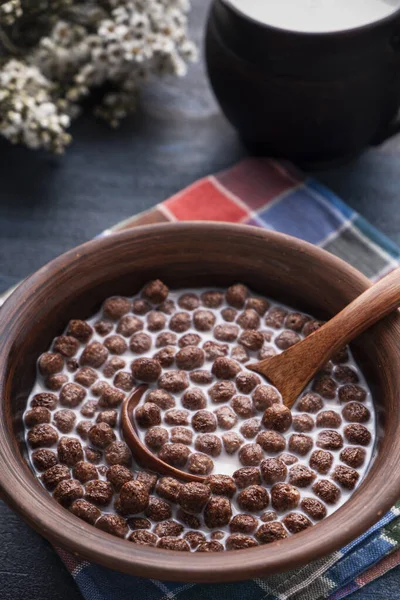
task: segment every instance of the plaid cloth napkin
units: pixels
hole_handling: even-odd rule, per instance
[[[267,159],[246,159],[227,171],[200,180],[153,209],[118,224],[100,235],[106,235],[140,225],[172,221],[199,220],[227,221],[248,224],[275,230],[293,235],[318,245],[349,262],[373,280],[383,276],[400,263],[400,249],[327,189],[314,180],[306,178],[290,165]],[[339,551],[292,572],[233,584],[206,585],[163,582],[126,575],[89,563],[58,549],[60,555],[87,600],[130,600],[134,597],[150,600],[217,600],[225,598],[256,600],[338,600],[346,597],[400,564],[400,501],[383,519],[362,536]]]

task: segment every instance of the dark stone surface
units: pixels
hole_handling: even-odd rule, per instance
[[[112,131],[89,116],[81,118],[73,127],[74,142],[64,157],[55,157],[12,146],[0,139],[0,291],[6,289],[60,253],[88,239],[118,221],[150,207],[202,176],[230,166],[246,153],[235,133],[218,110],[206,80],[202,59],[183,80],[167,80],[149,85],[143,94],[141,107],[137,115],[125,122],[120,130]],[[50,546],[0,502],[0,599],[5,600],[20,600],[30,598],[41,600],[79,600],[81,596],[71,578]],[[319,174],[320,178],[352,206],[393,239],[400,244],[400,212],[398,208],[398,167],[400,161],[397,138],[382,148],[371,150],[353,164]],[[354,599],[372,597],[376,600],[396,597],[399,573],[397,568],[385,581],[373,585],[373,593],[362,591],[355,595]],[[200,45],[208,1],[194,0],[190,25]]]

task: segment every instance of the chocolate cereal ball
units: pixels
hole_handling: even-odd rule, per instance
[[[328,450],[337,450],[343,447],[343,439],[341,435],[337,432],[332,430],[324,430],[318,434],[316,445],[320,448]]]
[[[178,305],[183,309],[192,311],[199,307],[200,303],[200,301],[197,295],[193,293],[187,293],[182,295],[181,295],[178,300]]]
[[[296,464],[289,470],[289,482],[293,485],[300,488],[307,487],[312,484],[316,477],[316,474],[310,469],[304,465],[300,464]]]
[[[190,454],[187,465],[187,469],[189,473],[199,475],[208,475],[214,468],[214,464],[211,458],[203,453],[194,453]]]
[[[69,468],[67,466],[56,464],[45,471],[41,477],[41,479],[46,488],[51,491],[51,490],[55,489],[58,484],[62,481],[66,480],[71,479]]]
[[[351,383],[355,384],[359,382],[359,377],[356,371],[349,367],[340,365],[340,366],[335,367],[334,371],[334,375],[337,380],[341,383]]]
[[[225,544],[227,550],[237,550],[249,548],[254,547],[258,545],[257,541],[253,538],[242,533],[236,533],[229,536],[226,540]]]
[[[261,461],[260,467],[263,480],[269,485],[279,482],[285,481],[287,474],[287,468],[284,462],[278,458],[268,458]]]
[[[228,430],[233,428],[236,424],[238,422],[238,418],[234,412],[227,406],[222,406],[214,411],[215,417],[216,415],[218,425],[221,429]]]
[[[302,500],[301,505],[300,505],[302,509],[308,516],[317,521],[321,520],[327,516],[327,510],[324,504],[318,500],[314,498],[309,498],[307,497]]]
[[[152,525],[150,521],[147,519],[140,517],[130,517],[128,520],[129,527],[133,530],[140,530],[151,529]]]
[[[135,299],[132,304],[132,311],[134,314],[143,315],[150,311],[151,309],[151,305],[145,300],[141,298],[139,299]]]
[[[330,410],[326,411],[323,411],[318,414],[316,419],[316,423],[318,427],[331,428],[336,428],[341,426],[342,420],[340,415],[334,411]]]
[[[47,376],[45,380],[45,384],[46,388],[54,391],[58,391],[64,384],[68,382],[68,376],[63,374],[54,374],[54,375]]]
[[[88,439],[88,435],[90,430],[93,425],[93,422],[88,420],[81,420],[83,421],[79,421],[76,427],[76,431],[83,440],[84,440]]]
[[[212,386],[208,391],[210,397],[214,403],[220,403],[229,401],[234,395],[236,390],[234,384],[230,381],[219,381]]]
[[[287,431],[291,425],[292,421],[292,417],[290,409],[282,404],[274,404],[265,410],[262,420],[262,423],[265,428],[277,431],[280,433]]]
[[[160,409],[165,410],[173,408],[175,405],[175,401],[171,395],[164,390],[157,389],[152,391],[148,392],[145,398],[145,403],[149,402],[157,405]]]
[[[342,402],[348,402],[352,401],[361,402],[365,401],[367,395],[365,389],[357,385],[353,384],[347,384],[339,387],[339,400]]]
[[[129,343],[129,347],[132,353],[137,354],[143,354],[147,352],[151,349],[152,343],[151,337],[147,333],[139,332],[131,336]],[[157,339],[156,346],[159,347],[158,342],[158,337]]]
[[[74,426],[76,420],[76,416],[74,412],[67,409],[63,409],[56,412],[53,417],[54,422],[59,431],[63,433],[67,433],[71,432]]]
[[[322,450],[316,450],[311,454],[309,463],[311,468],[315,470],[321,474],[327,474],[332,466],[333,460],[333,456],[330,452]]]
[[[283,512],[289,510],[295,509],[298,505],[300,500],[300,494],[296,487],[290,484],[286,483],[277,483],[272,487],[271,492],[271,501],[273,508],[279,512]]]
[[[334,399],[336,394],[337,386],[336,382],[328,375],[324,374],[320,374],[315,377],[312,386],[313,391],[319,394],[324,398],[329,399]]]
[[[219,437],[213,434],[209,433],[205,433],[197,436],[195,442],[195,449],[199,452],[206,454],[213,457],[216,457],[220,455],[222,450],[222,445],[221,441]]]
[[[100,423],[93,425],[89,432],[88,436],[90,441],[93,445],[102,449],[106,448],[109,444],[115,440],[116,438],[115,434],[111,427],[106,423]]]
[[[245,396],[235,396],[231,401],[230,405],[237,415],[243,418],[248,418],[254,416],[255,412],[253,402],[249,397]]]
[[[312,449],[313,445],[313,441],[311,437],[304,434],[296,434],[298,433],[290,435],[288,446],[290,451],[300,455],[300,456],[304,456]]]
[[[260,379],[255,373],[251,373],[246,371],[241,371],[237,375],[235,380],[236,386],[239,392],[243,394],[250,394],[260,383]],[[264,386],[268,388],[270,386]]]
[[[160,388],[172,393],[178,393],[183,391],[189,386],[189,382],[186,373],[183,371],[170,371],[162,374],[159,380],[159,384]]]
[[[302,396],[302,398],[298,401],[297,408],[300,411],[308,413],[316,413],[323,408],[323,401],[321,397],[317,394],[312,392],[308,392]]]
[[[222,293],[218,291],[208,291],[201,294],[201,300],[203,305],[209,308],[219,308],[223,302],[224,297]]]
[[[229,455],[235,454],[240,447],[244,442],[240,435],[235,432],[230,432],[222,435],[222,439],[225,451]]]
[[[128,347],[126,342],[121,336],[117,335],[111,335],[104,340],[104,345],[111,354],[121,355],[126,351]]]
[[[156,347],[158,348],[165,347],[171,345],[175,345],[177,341],[177,337],[175,333],[167,332],[162,332],[157,336],[156,341]],[[147,334],[143,334],[141,335],[145,335]],[[151,342],[151,338],[149,338],[150,340]],[[150,349],[151,345],[150,347],[147,349]]]
[[[159,305],[158,309],[168,315],[172,315],[176,309],[175,304],[172,300],[171,300],[166,299],[163,303]]]
[[[182,406],[186,409],[193,410],[197,410],[205,408],[207,404],[206,398],[203,392],[198,388],[190,388],[185,391],[181,399]]]
[[[357,402],[350,402],[345,405],[342,411],[342,415],[346,421],[354,423],[364,423],[370,421],[371,414],[368,408]]]
[[[255,535],[257,541],[261,544],[266,544],[270,543],[287,538],[288,534],[285,528],[280,522],[275,521],[270,523],[266,523],[260,526]]]
[[[366,452],[363,448],[355,447],[347,447],[342,450],[340,454],[340,460],[345,463],[349,466],[355,468],[359,468],[364,464],[366,456]]]
[[[77,439],[64,436],[60,440],[57,447],[58,458],[59,462],[65,464],[70,467],[75,465],[77,462],[82,461],[84,456],[82,447],[80,443]]]
[[[146,402],[145,404],[136,408],[135,413],[135,417],[138,424],[143,429],[162,424],[161,423],[161,413],[160,409],[157,405],[150,402]]]
[[[125,337],[129,337],[138,332],[142,330],[144,326],[143,321],[137,317],[132,315],[124,315],[120,320],[118,324],[116,329],[117,333]]]
[[[200,410],[194,414],[191,421],[191,425],[196,432],[207,433],[214,432],[217,428],[217,419],[215,415],[209,411],[205,410]]]
[[[190,551],[190,547],[186,540],[175,537],[165,536],[160,539],[157,543],[157,547],[177,551]]]
[[[91,418],[93,417],[98,409],[99,402],[96,400],[87,400],[82,406],[80,410],[80,414],[86,417]]]
[[[84,367],[79,369],[76,373],[74,377],[75,382],[85,387],[89,387],[95,383],[98,378],[98,374],[92,368],[88,367]]]
[[[223,325],[217,325],[214,329],[214,336],[217,340],[225,342],[234,342],[239,334],[239,328],[235,325],[231,325],[225,324]]]
[[[257,411],[263,411],[268,408],[275,404],[280,403],[281,400],[280,395],[277,390],[273,387],[268,385],[258,385],[252,395],[253,403]]]
[[[240,433],[247,439],[251,439],[255,437],[259,433],[261,428],[260,419],[254,418],[247,420],[243,422],[240,428]]]
[[[105,514],[96,521],[96,528],[120,538],[125,538],[129,530],[125,519],[118,515],[110,514]]]
[[[113,496],[113,489],[110,483],[105,481],[97,480],[92,480],[87,483],[85,487],[85,499],[94,504],[101,506],[108,506],[110,503]]]
[[[25,417],[25,423],[27,427],[32,427],[39,424],[44,423],[50,423],[51,417],[51,413],[47,408],[43,407],[36,407],[26,412]]]
[[[265,318],[265,324],[269,327],[271,327],[275,329],[279,329],[283,327],[285,319],[287,315],[287,311],[280,307],[272,307],[268,312]]]
[[[228,356],[227,355],[230,347],[226,344],[221,344],[214,341],[207,341],[202,346],[205,354],[206,360],[214,361],[216,358]]]
[[[238,283],[231,286],[226,290],[225,296],[227,303],[234,307],[239,309],[243,308],[248,296],[248,291],[247,287],[242,284]]]
[[[162,349],[153,356],[154,359],[158,361],[163,368],[167,368],[172,366],[174,362],[175,356],[176,351],[174,347],[169,346]]]
[[[291,512],[282,519],[283,523],[290,533],[295,534],[300,532],[312,526],[312,522],[304,515],[300,513],[295,512]]]
[[[295,456],[289,453],[283,453],[278,457],[287,465],[292,465],[298,462],[298,458]]]
[[[337,465],[334,470],[332,474],[332,478],[341,485],[345,489],[353,490],[357,483],[359,479],[359,474],[353,469],[347,466],[343,465]]]
[[[204,354],[203,350],[195,346],[187,346],[183,348],[176,354],[175,359],[178,368],[185,370],[191,370],[200,368],[204,362]]]
[[[100,450],[93,448],[89,446],[85,446],[84,449],[85,456],[88,461],[93,463],[94,464],[98,464],[102,458],[102,453]]]
[[[182,333],[186,331],[190,328],[191,324],[191,315],[186,312],[179,312],[174,314],[171,318],[169,322],[169,328],[173,331],[178,333]]]
[[[310,415],[304,414],[300,414],[302,415],[297,415],[293,417],[292,428],[293,426],[294,431],[301,433],[310,432],[314,427],[314,419]]]
[[[167,537],[176,537],[180,535],[183,531],[183,526],[175,521],[171,520],[167,520],[157,524],[155,528],[154,527],[154,531],[160,538]]]
[[[97,478],[97,470],[95,466],[91,463],[84,461],[80,461],[76,463],[73,469],[73,474],[74,478],[78,480],[82,483],[86,483],[86,482]]]
[[[133,480],[134,477],[132,473],[129,469],[122,465],[116,464],[118,465],[113,465],[108,468],[106,476],[108,481],[110,482],[116,491],[119,491],[123,485],[129,481]]]
[[[232,516],[232,511],[231,504],[228,498],[221,496],[211,496],[206,505],[204,511],[204,521],[206,526],[211,529],[219,528],[227,526]]]
[[[179,492],[178,498],[178,502],[182,509],[188,513],[192,513],[196,514],[201,512],[209,499],[211,494],[210,488],[203,483],[191,482],[183,484]]]
[[[57,442],[58,438],[58,433],[51,425],[47,424],[37,424],[29,431],[27,436],[29,444],[31,448],[44,447],[51,447]]]
[[[145,510],[145,515],[154,522],[158,522],[169,519],[171,518],[172,514],[171,506],[163,500],[155,497],[150,497],[149,502]]]
[[[288,330],[284,331],[275,339],[275,343],[278,348],[282,350],[285,350],[299,342],[301,339],[299,335],[293,331]]]
[[[258,512],[264,509],[268,506],[269,502],[269,495],[267,490],[263,487],[259,485],[252,485],[247,487],[240,492],[237,497],[237,502],[240,508],[245,511],[252,512]]]
[[[57,352],[63,356],[69,358],[74,356],[77,352],[79,348],[79,341],[73,336],[64,335],[56,338],[54,342],[53,348],[54,352]]]
[[[222,544],[215,540],[211,540],[213,541],[204,542],[199,545],[196,551],[197,552],[208,553],[223,552],[224,548]]]
[[[52,375],[59,372],[63,369],[64,363],[64,359],[60,354],[56,353],[45,353],[40,356],[38,363],[39,370],[41,374],[45,376]]]
[[[263,452],[261,447],[257,444],[251,443],[253,444],[246,444],[240,448],[239,453],[239,459],[241,463],[245,466],[258,466],[263,458]]]
[[[119,319],[124,315],[130,311],[131,307],[131,302],[127,298],[119,297],[111,297],[106,300],[103,305],[103,313],[106,318],[116,322]]]
[[[293,312],[288,314],[285,320],[285,327],[292,330],[297,332],[301,332],[305,324],[310,320],[308,316],[300,313]]]
[[[259,350],[263,347],[264,343],[264,338],[261,332],[256,330],[248,329],[243,332],[239,337],[238,341],[242,346],[248,350],[255,351]]]
[[[119,390],[115,389],[110,386],[107,386],[102,393],[100,402],[101,406],[112,408],[119,406],[125,398],[125,394]]]
[[[258,486],[261,484],[261,480],[260,469],[253,467],[249,468],[241,468],[235,471],[232,476],[236,486],[240,489],[246,488],[250,486]]]
[[[182,523],[188,527],[192,529],[199,529],[201,525],[201,522],[199,518],[193,514],[189,513],[188,513],[181,508],[178,508],[176,515],[177,519]]]
[[[101,319],[94,324],[94,328],[99,335],[104,336],[111,332],[114,326],[114,324],[110,321]]]
[[[95,341],[87,345],[80,357],[79,361],[81,366],[89,366],[95,368],[100,368],[104,364],[108,357],[108,351],[106,347],[99,342]]]
[[[82,402],[86,395],[86,390],[79,385],[72,383],[67,383],[62,387],[59,397],[59,401],[62,406],[66,406],[70,408],[74,408],[78,406]]]
[[[121,371],[115,375],[113,382],[114,386],[119,389],[125,392],[131,391],[134,386],[135,381],[131,373],[125,371]]]
[[[150,282],[143,288],[142,292],[142,296],[147,300],[153,304],[160,304],[166,300],[169,292],[168,287],[160,280],[155,280]]]
[[[214,361],[211,372],[219,379],[226,379],[224,380],[233,379],[241,370],[241,366],[235,361],[231,359],[224,357],[219,357]]]
[[[98,413],[96,420],[97,423],[104,422],[110,425],[110,427],[115,427],[117,423],[118,416],[118,412],[115,410],[105,410]]]
[[[69,509],[72,514],[92,525],[100,518],[102,513],[99,509],[89,502],[83,499],[79,499],[74,501],[71,505]]]
[[[177,502],[180,490],[183,484],[177,480],[171,477],[161,477],[157,482],[156,487],[156,491],[159,496],[165,499],[176,503]]]
[[[171,429],[171,442],[176,443],[182,443],[188,445],[192,444],[193,436],[193,431],[185,427],[178,426]]]
[[[84,321],[80,320],[71,320],[68,325],[66,333],[67,336],[71,336],[75,338],[80,342],[85,343],[89,340],[92,335],[93,331],[92,327]]]
[[[138,481],[129,481],[123,485],[120,491],[117,506],[118,510],[122,515],[139,513],[145,510],[149,501],[149,492],[146,486],[142,483]]]
[[[225,475],[211,475],[204,481],[214,495],[225,496],[232,498],[236,491],[236,485],[234,481],[231,476]]]
[[[247,309],[252,309],[256,311],[260,316],[264,316],[270,305],[268,301],[262,298],[251,297],[249,298],[248,298],[245,305]]]
[[[202,339],[198,334],[192,333],[188,333],[190,334],[186,334],[179,338],[178,343],[179,347],[183,348],[189,346],[198,346]]]
[[[245,363],[249,360],[249,356],[246,350],[241,346],[237,346],[232,349],[231,353],[231,357],[237,361],[241,363]]]
[[[255,310],[251,309],[245,309],[239,316],[236,321],[236,322],[242,329],[247,330],[257,330],[260,325],[260,316]]]
[[[328,504],[333,504],[337,503],[341,495],[340,489],[328,480],[318,480],[312,487],[313,492],[323,501]]]
[[[145,485],[149,492],[151,494],[154,490],[157,482],[158,476],[154,473],[149,472],[145,471],[139,471],[137,475],[136,480],[140,482]]]
[[[180,468],[184,467],[186,465],[190,452],[189,448],[183,444],[176,444],[166,443],[161,449],[159,453],[159,458],[165,462],[175,467]]]
[[[56,465],[57,463],[57,458],[56,454],[52,451],[47,449],[40,449],[33,452],[31,456],[31,459],[35,467],[39,471],[44,471]]]
[[[106,447],[104,455],[107,465],[119,465],[130,466],[132,461],[132,457],[131,452],[128,446],[125,442],[121,441],[113,441]]]
[[[276,453],[280,452],[285,449],[286,445],[286,441],[284,437],[278,433],[274,431],[263,431],[257,434],[256,442],[260,445],[262,449],[268,453]]]
[[[229,525],[231,533],[238,533],[253,534],[256,529],[258,524],[258,520],[254,516],[245,514],[236,514],[232,519]]]
[[[237,312],[235,309],[231,308],[226,308],[221,311],[221,315],[225,321],[229,322],[233,322],[235,320],[237,316]]]
[[[73,501],[83,497],[83,489],[79,482],[75,480],[70,479],[68,480],[64,480],[59,482],[56,487],[53,494],[54,499],[64,507],[68,507]]]
[[[132,374],[137,380],[149,383],[157,381],[161,374],[161,367],[160,363],[156,360],[148,358],[140,358],[133,361],[131,365]]]
[[[164,420],[166,424],[180,426],[189,424],[189,414],[187,410],[177,409],[171,409],[166,412],[164,416]]]
[[[193,321],[195,329],[203,332],[207,331],[211,331],[216,321],[216,317],[211,311],[207,310],[196,310],[193,315]]]

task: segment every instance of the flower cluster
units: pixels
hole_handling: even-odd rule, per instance
[[[196,46],[188,39],[187,24],[188,0],[105,0],[91,1],[59,0],[50,4],[45,1],[33,4],[27,0],[10,0],[4,3],[0,1],[0,40],[10,56],[4,60],[0,70],[0,133],[14,143],[23,143],[32,148],[43,147],[60,153],[71,138],[65,131],[73,117],[79,113],[79,103],[94,88],[104,89],[101,104],[95,108],[95,114],[105,119],[113,126],[117,126],[122,118],[134,110],[141,81],[147,77],[168,75],[185,76],[188,62],[196,59]],[[41,19],[36,18],[42,29],[44,21],[50,27],[46,35],[40,35],[32,44],[32,32],[29,37],[30,45],[24,45],[27,39],[23,34],[28,17],[39,11]]]

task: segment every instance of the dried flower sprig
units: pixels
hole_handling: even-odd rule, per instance
[[[93,88],[107,86],[112,88],[103,94],[102,103],[94,109],[96,115],[107,120],[113,126],[117,126],[124,117],[135,109],[140,85],[145,77],[169,75],[184,76],[188,62],[195,60],[197,53],[195,45],[189,40],[187,32],[187,14],[190,3],[186,0],[100,0],[96,1],[52,0],[9,0],[0,4],[0,39],[7,52],[0,69],[0,134],[14,143],[23,143],[32,148],[44,148],[61,153],[71,138],[66,132],[72,118],[79,114],[79,103]],[[45,24],[49,27],[46,35],[36,34],[32,30],[26,35],[29,19],[33,14],[41,33]]]

